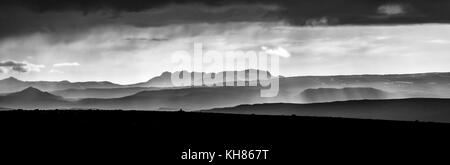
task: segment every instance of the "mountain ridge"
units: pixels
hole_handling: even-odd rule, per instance
[[[174,85],[171,80],[173,74],[177,74],[181,75],[186,74],[190,75],[192,80],[191,82],[194,84],[203,84],[199,86],[206,85],[212,85],[215,83],[213,82],[205,82],[204,76],[214,77],[218,76],[222,76],[223,78],[221,82],[217,82],[217,83],[221,83],[223,84],[227,82],[225,77],[229,74],[233,74],[235,82],[240,81],[255,81],[261,78],[257,77],[256,79],[249,76],[250,72],[258,74],[265,73],[269,76],[267,77],[272,77],[272,74],[268,71],[259,70],[255,69],[247,69],[245,70],[230,71],[212,72],[192,72],[183,70],[183,71],[170,72],[166,71],[161,74],[161,75],[154,77],[149,80],[145,82],[130,85],[130,86],[139,87],[174,87]],[[244,75],[244,77],[241,76]]]
[[[287,115],[329,117],[340,117],[349,118],[372,119],[394,120],[415,121],[422,121],[443,122],[450,123],[450,111],[448,110],[450,106],[450,99],[438,98],[408,98],[404,99],[393,99],[371,100],[358,100],[342,101],[318,103],[299,104],[295,103],[277,103],[249,104],[223,108],[217,108],[201,110],[200,112],[222,113],[243,114],[270,115]]]
[[[36,88],[32,87],[28,87],[21,91],[13,93],[8,94],[0,97],[0,105],[4,107],[23,109],[50,109],[62,107],[67,107],[73,104],[72,102],[66,100],[62,97],[51,94],[47,92],[44,92]]]

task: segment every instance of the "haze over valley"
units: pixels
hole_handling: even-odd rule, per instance
[[[1,89],[9,89],[8,93],[3,93],[0,97],[0,107],[18,109],[99,109],[148,110],[177,111],[181,109],[185,111],[194,111],[219,108],[226,108],[210,111],[219,112],[253,114],[292,115],[322,115],[364,118],[396,119],[395,114],[387,115],[388,110],[375,111],[378,106],[372,106],[375,102],[370,102],[370,106],[364,107],[366,100],[380,100],[379,107],[385,104],[382,100],[391,100],[386,102],[393,102],[398,99],[415,98],[424,98],[437,99],[450,98],[450,73],[432,73],[385,75],[357,75],[335,76],[320,76],[278,77],[280,82],[280,91],[276,97],[260,97],[260,90],[267,87],[257,86],[194,86],[176,87],[172,85],[168,71],[159,76],[151,79],[147,82],[129,85],[120,85],[107,82],[78,82],[74,83],[66,81],[58,82],[47,82],[43,81],[35,82],[23,81],[13,78],[8,78],[0,81]],[[400,109],[398,104],[389,108],[402,110],[391,111],[399,114],[408,112],[408,106],[412,113],[424,113],[415,107],[409,105]],[[352,106],[342,109],[338,105],[348,106],[346,102],[332,103],[338,101],[350,101],[361,101],[361,106]],[[243,104],[247,105],[258,104],[265,107],[260,110],[251,110],[238,106]],[[311,107],[316,106],[323,110],[311,111]],[[238,81],[245,81],[248,77],[248,73],[246,77],[237,78]],[[447,106],[443,106],[435,111],[440,113]],[[419,119],[435,121],[433,117]],[[272,105],[280,105],[279,108],[270,108]],[[439,100],[440,104],[445,104],[446,100]],[[232,110],[228,111],[226,107],[236,107]],[[412,119],[410,116],[398,119]],[[440,119],[436,121],[448,121]],[[163,88],[160,84],[165,84]]]

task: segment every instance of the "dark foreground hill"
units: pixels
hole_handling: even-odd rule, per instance
[[[173,164],[278,164],[283,163],[299,164],[307,162],[356,162],[362,159],[373,162],[390,160],[411,161],[416,158],[428,158],[424,153],[431,154],[440,153],[438,148],[446,148],[448,141],[446,134],[450,129],[450,124],[435,123],[352,119],[316,117],[239,115],[190,112],[117,111],[77,111],[6,111],[0,112],[0,127],[2,131],[1,139],[3,143],[2,148],[8,154],[3,156],[18,156],[17,161],[29,160],[50,162],[71,161],[106,163],[110,162],[132,164],[139,162],[139,164],[161,162]],[[232,160],[221,158],[217,158],[211,163],[206,160],[181,160],[181,153],[190,150],[195,151],[210,151],[225,155],[225,151],[230,149],[249,150],[269,150],[268,160]]]
[[[410,99],[373,100],[359,100],[323,103],[303,104],[296,104],[284,103],[266,104],[242,105],[234,107],[224,108],[218,108],[205,111],[208,112],[229,113],[240,114],[278,115],[316,116],[340,117],[353,118],[374,119],[397,120],[416,121],[414,120],[422,121],[445,122],[450,123],[450,99],[417,98],[412,98]]]
[[[67,101],[62,97],[51,94],[47,92],[40,91],[40,90],[33,87],[29,87],[21,91],[0,96],[0,105],[3,107],[14,108],[37,109],[59,108],[60,107],[68,107],[72,104],[71,103]]]

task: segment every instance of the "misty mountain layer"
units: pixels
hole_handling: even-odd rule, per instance
[[[261,90],[265,88],[261,86],[244,86],[240,87],[230,86],[200,86],[170,87],[152,87],[151,83],[140,87],[134,87],[130,85],[119,85],[106,82],[81,82],[77,83],[65,82],[47,82],[43,81],[27,82],[11,78],[0,80],[1,91],[16,91],[0,95],[0,107],[11,108],[34,109],[39,108],[44,109],[63,108],[106,109],[173,110],[191,110],[208,109],[222,107],[230,107],[245,104],[274,103],[308,103],[353,100],[376,99],[419,98],[450,98],[450,73],[425,73],[423,74],[380,75],[320,76],[286,77],[279,77],[280,84],[278,96],[269,98],[261,97]],[[169,82],[171,73],[167,72],[155,78],[159,83]],[[245,75],[243,80],[251,81]],[[59,88],[63,90],[53,90]]]
[[[206,110],[203,112],[229,113],[238,114],[280,115],[316,116],[354,118],[391,120],[422,121],[445,122],[450,123],[450,99],[415,98],[413,99],[403,99],[381,100],[360,100],[325,103],[303,104],[287,104],[283,103],[269,104],[245,105],[234,107]]]

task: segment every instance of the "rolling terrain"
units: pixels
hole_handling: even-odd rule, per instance
[[[416,121],[424,121],[443,122],[450,123],[450,99],[412,98],[414,99],[402,99],[380,100],[361,100],[345,101],[324,103],[302,104],[279,103],[269,104],[242,105],[234,107],[204,110],[204,112],[243,114],[272,115],[286,115],[309,116],[318,116],[339,117],[350,118],[373,119],[393,120]]]
[[[217,107],[225,107],[229,105],[238,105],[248,103],[259,103],[268,102],[270,98],[260,98],[260,88],[256,87],[195,87],[193,88],[171,89],[151,91],[143,91],[136,94],[124,97],[111,99],[84,99],[77,102],[79,106],[85,108],[89,108],[89,107],[101,109],[127,109],[150,110],[156,110],[162,108],[177,110],[181,109],[188,110],[194,110]]]

